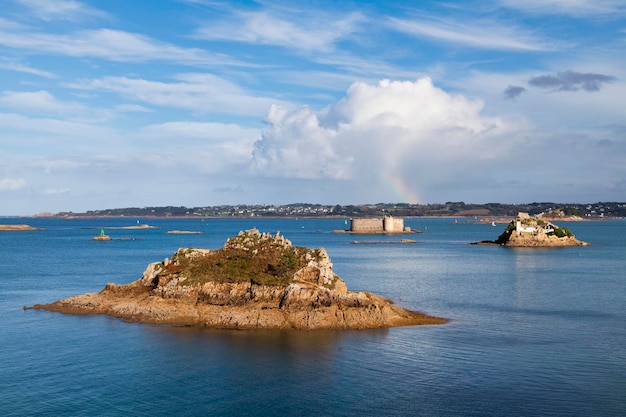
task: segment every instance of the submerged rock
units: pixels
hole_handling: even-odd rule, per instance
[[[540,217],[532,217],[525,213],[519,213],[517,217],[510,222],[502,234],[494,241],[483,241],[473,243],[479,245],[494,245],[514,247],[552,247],[575,246],[586,246],[590,244],[576,239],[572,232],[565,228],[559,227]]]
[[[446,323],[445,319],[425,315],[398,307],[386,298],[371,293],[348,291],[345,282],[334,273],[327,252],[322,248],[313,250],[295,246],[278,233],[274,235],[251,229],[228,239],[223,248],[215,250],[199,249],[180,249],[169,259],[148,265],[141,278],[129,284],[107,284],[103,291],[70,297],[50,304],[36,305],[32,308],[76,314],[105,314],[132,321],[228,328],[322,329],[360,329],[425,324]]]

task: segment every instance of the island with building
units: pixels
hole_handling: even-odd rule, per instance
[[[25,307],[74,314],[104,314],[130,321],[220,328],[311,329],[359,329],[446,323],[445,319],[431,316],[399,307],[389,300],[373,293],[348,291],[345,282],[334,273],[331,260],[324,248],[312,249],[292,245],[290,241],[278,233],[273,235],[250,229],[228,239],[222,248],[214,250],[189,248],[179,250],[169,259],[148,265],[141,278],[129,284],[108,284],[99,292],[74,296],[51,303]]]
[[[507,226],[502,234],[494,241],[482,241],[473,243],[479,245],[493,245],[515,247],[551,247],[574,246],[585,246],[589,243],[578,240],[571,231],[566,228],[558,226],[548,221],[540,216],[531,216],[527,213],[521,212]]]
[[[419,233],[417,230],[413,230],[409,227],[404,225],[404,219],[388,215],[383,217],[363,218],[356,218],[350,219],[350,227],[346,230],[334,230],[333,233],[371,234],[396,234]]]

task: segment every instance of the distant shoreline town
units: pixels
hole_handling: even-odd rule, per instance
[[[169,206],[157,207],[103,209],[77,213],[73,212],[43,213],[28,217],[50,217],[73,218],[104,217],[150,217],[161,218],[174,217],[197,218],[297,217],[380,217],[388,215],[396,217],[462,217],[479,219],[513,217],[519,212],[525,212],[534,215],[545,213],[552,213],[563,220],[576,218],[591,219],[626,217],[626,202],[605,202],[578,204],[562,204],[549,202],[524,204],[503,204],[499,203],[473,204],[461,202],[447,202],[443,204],[412,204],[404,203],[394,204],[388,203],[353,205],[330,205],[299,203],[283,205],[224,205],[200,207]]]

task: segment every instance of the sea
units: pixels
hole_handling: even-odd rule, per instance
[[[541,249],[476,246],[470,242],[495,239],[507,225],[476,224],[439,218],[406,218],[405,225],[422,232],[401,237],[417,241],[411,244],[352,244],[356,240],[396,242],[401,236],[359,236],[331,232],[348,228],[344,219],[283,218],[279,219],[151,219],[126,217],[98,219],[2,218],[0,224],[26,223],[44,230],[0,233],[0,416],[626,416],[626,219],[559,223],[591,246]],[[450,319],[445,325],[402,327],[354,331],[288,331],[207,329],[136,323],[100,315],[73,315],[22,308],[82,293],[100,291],[108,282],[128,283],[140,278],[148,263],[165,260],[181,247],[220,248],[229,236],[254,227],[263,232],[280,233],[295,245],[326,249],[337,273],[351,290],[375,292],[392,300],[399,306]],[[91,241],[103,229],[112,241]],[[197,231],[202,234],[167,234],[173,230]],[[138,225],[151,225],[155,228],[128,229]]]

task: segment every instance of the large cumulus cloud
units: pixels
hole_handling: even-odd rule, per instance
[[[457,94],[451,94],[435,86],[430,78],[422,78],[415,81],[397,81],[383,80],[376,84],[357,82],[351,85],[342,99],[319,112],[306,107],[291,111],[281,107],[272,107],[267,118],[269,126],[255,144],[252,167],[256,174],[270,177],[351,179],[393,172],[408,177],[416,173],[416,169],[441,168],[441,163],[464,164],[468,161],[494,157],[497,147],[492,143],[494,138],[505,130],[505,123],[501,119],[482,116],[483,103]]]

